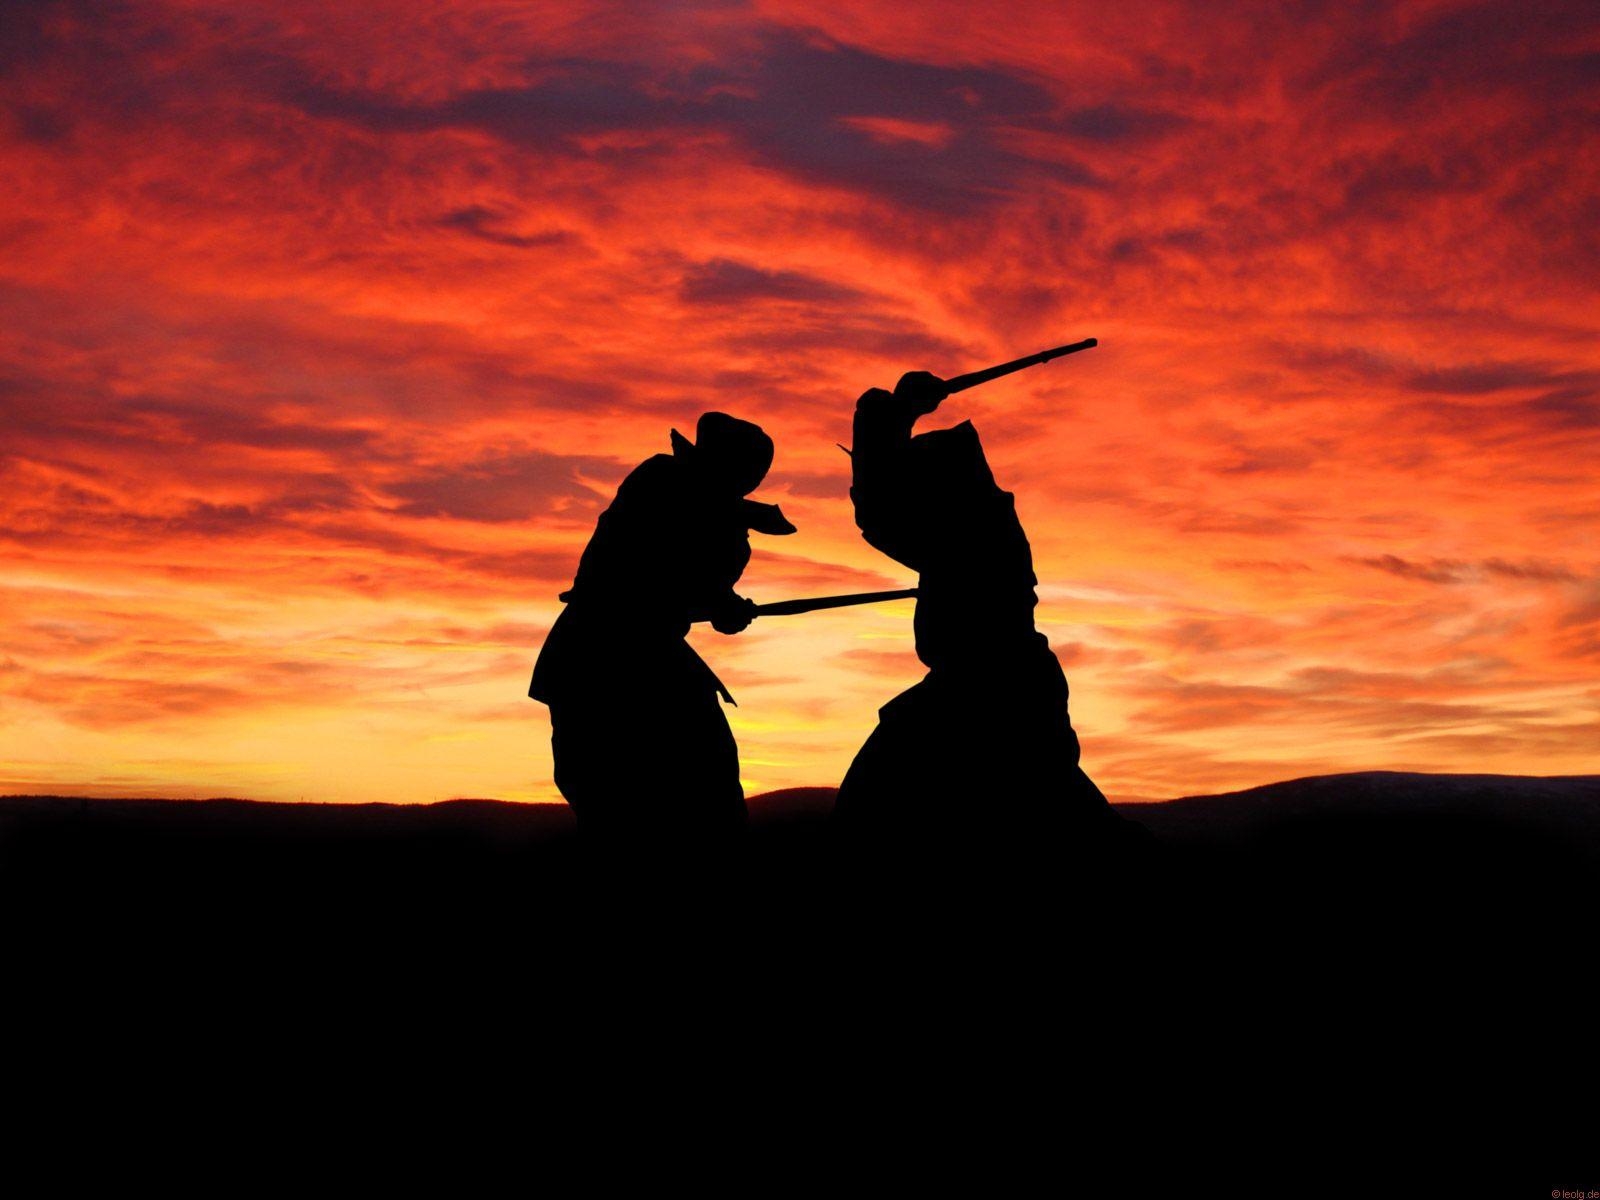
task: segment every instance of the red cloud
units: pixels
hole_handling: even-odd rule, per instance
[[[854,396],[916,367],[951,374],[1086,335],[1099,349],[957,397],[934,424],[973,418],[1033,540],[1044,627],[1067,660],[1087,767],[1112,794],[1178,795],[1333,769],[1592,770],[1600,392],[1592,280],[1600,276],[1600,160],[1592,152],[1599,19],[1592,3],[1324,5],[1312,39],[1293,8],[1131,3],[1100,13],[1089,34],[1072,6],[1026,5],[1005,23],[970,5],[675,9],[646,23],[586,20],[566,5],[94,5],[50,0],[8,9],[0,53],[0,142],[8,163],[0,339],[1,749],[48,780],[127,775],[116,763],[173,761],[231,791],[229,767],[277,754],[262,793],[357,797],[388,759],[425,741],[394,689],[426,685],[429,746],[456,793],[550,796],[539,713],[519,699],[534,645],[460,648],[456,635],[497,628],[536,643],[618,478],[711,408],[760,420],[779,446],[768,485],[802,532],[756,550],[745,588],[760,599],[909,584],[855,534],[844,454]],[[770,787],[835,781],[883,700],[850,677],[900,669],[798,617],[737,653],[744,750]],[[485,748],[497,669],[528,730]],[[205,725],[230,752],[198,764],[160,730]],[[337,668],[296,670],[283,642],[337,648]],[[904,617],[862,611],[858,627],[899,636]],[[314,727],[268,750],[250,740],[263,728]]]

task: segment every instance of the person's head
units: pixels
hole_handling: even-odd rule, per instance
[[[772,463],[774,452],[774,442],[759,426],[719,412],[702,414],[697,423],[695,440],[691,443],[675,430],[671,431],[674,454],[689,459],[711,488],[738,496],[746,496],[761,483]]]

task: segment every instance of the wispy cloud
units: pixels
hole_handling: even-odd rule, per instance
[[[782,544],[758,538],[746,588],[760,598],[902,586],[905,573],[861,543],[848,505],[850,412],[855,395],[915,367],[953,373],[1092,334],[1099,349],[953,399],[948,420],[974,419],[1032,537],[1045,628],[1069,669],[1087,767],[1112,794],[1178,795],[1339,768],[1593,770],[1600,393],[1593,280],[1600,275],[1600,163],[1593,150],[1600,17],[1590,2],[1212,6],[1024,4],[1003,22],[975,5],[673,5],[625,14],[607,4],[109,5],[43,0],[0,8],[0,138],[9,172],[0,207],[0,549],[0,751],[46,784],[80,781],[316,797],[552,796],[541,710],[521,698],[532,656],[593,523],[623,473],[711,408],[759,419],[779,444],[766,486],[801,530]],[[912,660],[903,610],[768,625],[703,648],[739,679],[743,747],[764,786],[834,783]]]

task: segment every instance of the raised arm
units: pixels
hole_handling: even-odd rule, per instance
[[[934,411],[946,395],[945,382],[926,372],[913,372],[903,375],[893,392],[872,388],[858,399],[853,426],[851,494],[857,523],[867,542],[897,561],[921,571],[931,526],[919,503],[919,488],[911,467],[911,438],[916,419]]]

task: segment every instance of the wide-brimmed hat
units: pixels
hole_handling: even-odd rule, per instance
[[[758,425],[718,412],[702,414],[696,425],[696,442],[691,442],[675,429],[670,432],[674,456],[690,461],[711,487],[743,498],[758,486],[770,467],[774,453],[774,442]],[[777,505],[744,499],[740,503],[740,518],[748,529],[772,535],[796,533],[796,527],[786,519]]]
[[[774,457],[774,442],[758,425],[718,412],[707,412],[696,423],[696,439],[692,443],[675,429],[671,430],[671,444],[675,455],[693,460],[697,468],[716,484],[728,487],[735,495],[743,496],[754,490],[766,475]]]

